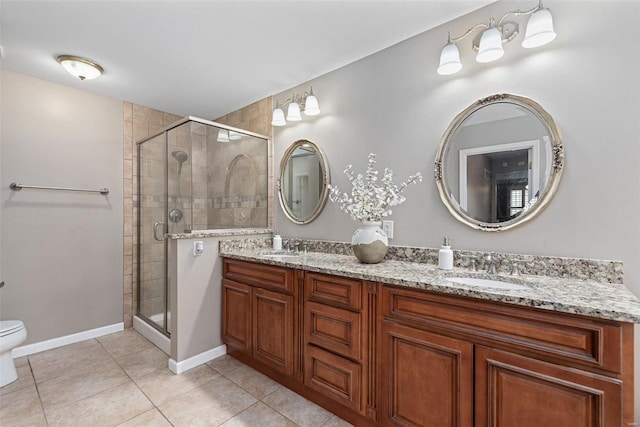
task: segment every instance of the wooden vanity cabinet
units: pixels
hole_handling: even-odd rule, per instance
[[[232,259],[224,259],[223,298],[223,339],[230,354],[357,426],[518,427],[560,426],[583,427],[612,427],[633,425],[633,324],[624,323],[427,291]]]
[[[514,426],[523,427],[556,426],[595,427],[626,426],[633,422],[633,325],[508,305],[389,286],[382,287],[381,397],[379,419],[382,425],[421,426]]]
[[[358,426],[375,426],[377,399],[376,354],[377,294],[378,284],[353,279],[231,259],[224,259],[222,288],[223,308],[222,336],[229,354]]]
[[[296,332],[294,299],[294,275],[291,269],[274,266],[270,266],[235,260],[225,260],[223,265],[224,277],[222,284],[223,312],[222,327],[222,338],[230,353],[245,362],[254,361],[271,368],[287,376],[294,376],[294,349]]]

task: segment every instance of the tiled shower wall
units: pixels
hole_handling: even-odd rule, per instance
[[[267,136],[272,140],[272,132],[271,117],[273,106],[272,101],[272,97],[268,97],[214,120],[213,121]],[[268,213],[267,224],[268,228],[273,228],[274,220],[274,170],[273,143],[268,144],[267,160],[268,170],[265,177],[267,181],[267,209]],[[237,174],[241,174],[240,170],[248,163],[246,159],[242,158],[238,158],[238,167]],[[263,207],[259,207],[247,213],[256,217],[261,215]],[[219,212],[211,215],[223,215],[226,220],[230,222],[229,215],[231,214],[223,209]],[[220,193],[215,192],[208,195],[216,200]],[[231,183],[227,183],[227,192],[223,196],[229,197],[229,185],[234,185]],[[260,181],[255,183],[259,189],[264,184]],[[230,149],[224,157],[232,156],[232,151]],[[233,158],[225,158],[226,165],[230,165],[229,161]],[[257,175],[262,176],[264,171],[259,171]],[[254,158],[254,161],[259,159],[259,153],[257,153],[258,158]],[[257,161],[256,163],[264,164],[263,162]],[[252,181],[246,183],[253,185]],[[224,177],[228,181],[229,176]]]
[[[180,116],[125,102],[124,107],[124,173],[124,225],[123,229],[124,259],[123,296],[124,296],[123,319],[126,328],[132,327],[132,316],[136,313],[137,297],[135,285],[139,271],[137,252],[137,204],[138,200],[137,189],[137,150],[134,142],[150,135],[179,120]],[[271,119],[272,99],[269,97],[215,120],[217,122],[272,137]],[[267,220],[268,228],[273,226],[274,181],[273,152],[272,144],[268,145],[268,171],[260,171],[255,184],[258,188],[263,186],[262,182],[266,179],[268,184],[266,199],[268,216]],[[194,222],[204,222],[197,220],[198,216],[212,216],[212,220],[219,214],[212,212],[206,204],[201,206],[196,202],[203,197],[215,201],[216,193],[206,194],[194,187]],[[183,167],[182,193],[187,195],[189,190],[187,181],[189,162],[186,162]],[[249,216],[257,217],[263,215],[264,203],[260,200],[256,207],[247,211]],[[238,167],[235,173],[241,175],[246,159],[242,157],[237,161]],[[175,145],[177,149],[185,148],[182,139],[176,134]],[[199,162],[207,162],[206,156],[194,156],[194,167]],[[169,166],[169,174],[176,165],[170,161]],[[207,183],[207,179],[197,179],[194,175],[194,181]],[[227,149],[226,158],[233,153],[233,149]],[[200,146],[205,143],[204,139],[193,147]],[[204,224],[194,224],[194,229],[199,228]],[[208,176],[208,180],[214,180],[213,174]],[[173,139],[170,134],[169,141],[171,147]],[[238,224],[237,221],[228,225]],[[175,201],[170,197],[169,202]],[[250,184],[252,180],[245,180]],[[263,194],[257,197],[264,198]],[[177,232],[182,230],[171,230]],[[259,163],[264,164],[260,159]]]
[[[268,222],[267,211],[268,201],[268,149],[263,139],[245,136],[240,139],[222,143],[216,142],[217,132],[214,128],[209,130],[206,154],[206,196],[202,218],[206,221],[206,226],[201,229],[224,228],[267,227]]]

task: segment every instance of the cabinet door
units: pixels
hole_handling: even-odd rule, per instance
[[[293,375],[293,364],[294,360],[293,351],[294,328],[293,321],[293,298],[294,297],[260,288],[253,288],[253,358],[263,363],[279,370],[288,375]]]
[[[237,350],[250,354],[252,341],[251,336],[251,287],[246,285],[229,280],[224,279],[222,283],[222,311],[223,315],[222,322],[222,338],[224,343],[231,348]]]
[[[437,427],[456,426],[472,426],[473,420],[473,343],[451,338],[396,324],[384,322],[382,329],[382,352],[380,356],[382,365],[382,391],[380,405],[380,421],[385,425]]]
[[[528,427],[551,426],[576,427],[605,427],[622,425],[622,385],[620,381],[595,374],[543,362],[506,352],[482,347],[476,349],[476,376],[475,403],[476,426],[509,426]]]

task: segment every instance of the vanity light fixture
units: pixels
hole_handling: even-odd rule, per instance
[[[242,135],[238,132],[230,130],[224,129],[219,129],[218,132],[217,142],[223,143],[227,143],[231,141],[236,141],[241,139]]]
[[[449,34],[447,43],[441,51],[440,60],[437,72],[441,75],[450,75],[462,70],[462,65],[458,48],[456,44],[471,34],[478,28],[486,28],[483,32],[476,36],[472,44],[473,49],[477,52],[476,61],[480,63],[494,62],[505,54],[502,45],[515,39],[519,33],[519,23],[512,21],[504,21],[509,16],[531,15],[528,20],[522,45],[525,48],[532,48],[542,46],[557,38],[553,26],[553,20],[550,10],[542,6],[542,0],[539,0],[538,6],[526,11],[515,10],[505,13],[497,22],[491,17],[488,25],[483,22],[472,27],[460,37],[452,38]]]
[[[294,94],[283,103],[282,106],[276,101],[276,107],[273,112],[272,120],[271,124],[274,126],[285,126],[288,121],[302,121],[301,108],[306,116],[314,116],[320,114],[320,111],[318,101],[311,86],[309,93],[306,92],[302,94]],[[288,104],[286,120],[283,108]]]
[[[105,71],[100,65],[85,58],[71,55],[60,55],[56,57],[57,62],[68,72],[81,80],[90,80],[98,77]]]
[[[218,132],[217,142],[223,143],[227,143],[230,142],[229,134],[228,130],[224,129],[219,129]]]

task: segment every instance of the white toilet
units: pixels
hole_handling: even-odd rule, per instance
[[[0,388],[14,381],[18,378],[14,362],[12,356],[12,349],[24,342],[27,336],[27,331],[22,321],[16,320],[10,320],[6,321],[0,321]]]

